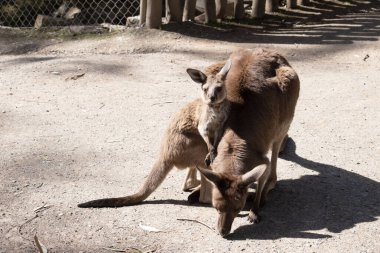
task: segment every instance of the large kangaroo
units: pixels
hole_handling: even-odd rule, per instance
[[[239,50],[231,55],[232,66],[226,80],[228,99],[231,103],[230,117],[226,123],[226,129],[223,137],[218,146],[218,155],[212,165],[212,170],[199,169],[202,174],[213,183],[212,204],[219,211],[218,230],[223,237],[229,234],[233,220],[244,206],[247,198],[249,185],[258,180],[255,198],[248,217],[250,222],[258,222],[258,211],[261,204],[265,201],[267,193],[275,186],[277,179],[276,170],[278,154],[286,141],[288,131],[294,115],[295,108],[299,94],[299,80],[297,75],[285,58],[274,52],[263,50]],[[271,149],[271,160],[266,156]]]
[[[265,200],[267,192],[275,186],[277,178],[276,173],[276,166],[278,153],[285,139],[292,120],[299,92],[299,82],[298,77],[285,58],[274,52],[260,49],[256,50],[241,49],[231,54],[232,66],[225,81],[227,89],[227,97],[231,104],[229,117],[226,123],[226,129],[218,147],[218,155],[212,165],[212,171],[206,169],[203,161],[209,151],[197,128],[199,117],[199,108],[202,102],[198,99],[189,104],[175,115],[170,124],[161,145],[160,154],[151,171],[140,190],[135,194],[119,198],[111,198],[95,200],[80,204],[79,207],[118,207],[136,204],[141,202],[149,196],[160,184],[173,167],[182,168],[199,166],[202,174],[214,184],[212,195],[212,204],[219,212],[218,230],[222,236],[226,236],[230,231],[233,220],[244,206],[247,198],[249,185],[258,180],[255,199],[249,215],[249,221],[258,222],[258,210],[261,203]],[[214,78],[226,63],[215,64],[206,69],[204,75],[208,78]],[[268,150],[272,150],[271,160],[267,158]]]

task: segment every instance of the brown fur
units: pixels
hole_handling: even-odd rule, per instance
[[[282,56],[272,51],[243,49],[235,52],[231,55],[232,65],[226,80],[227,93],[228,99],[231,103],[230,115],[226,123],[226,129],[218,147],[218,155],[212,165],[212,171],[201,169],[202,174],[215,184],[212,197],[213,204],[220,212],[218,224],[219,233],[224,236],[230,232],[232,222],[245,203],[249,184],[259,179],[255,198],[249,217],[251,222],[258,221],[257,213],[260,205],[265,199],[267,192],[274,187],[277,179],[276,170],[277,156],[286,136],[292,120],[299,93],[299,81],[296,73]],[[135,194],[126,197],[96,200],[81,204],[80,207],[112,207],[130,205],[139,203],[149,196],[161,183],[173,166],[180,168],[203,166],[203,160],[207,153],[207,147],[197,129],[199,115],[197,109],[202,102],[198,99],[188,105],[176,114],[170,124],[161,146],[160,155],[140,190]],[[223,67],[224,63],[217,63],[206,69],[205,75],[216,74]],[[268,150],[272,151],[271,159],[267,158]]]
[[[194,81],[201,84],[202,91],[201,96],[203,103],[199,108],[199,117],[198,130],[208,146],[209,152],[205,160],[206,166],[210,165],[216,157],[217,153],[216,149],[224,131],[224,125],[228,117],[230,104],[227,98],[227,92],[225,82],[225,80],[231,66],[231,61],[227,61],[223,68],[216,74],[210,74],[206,76],[202,71],[194,69],[187,69],[187,72]]]
[[[256,196],[250,212],[249,219],[252,223],[258,221],[257,215],[260,204],[265,200],[267,192],[274,187],[277,179],[276,171],[277,157],[291,123],[299,93],[299,80],[297,75],[284,58],[276,53],[264,50],[239,50],[231,55],[232,66],[226,81],[228,98],[231,102],[230,116],[226,124],[226,131],[218,147],[218,154],[212,166],[214,175],[211,179],[220,178],[216,180],[212,180],[215,186],[213,192],[213,204],[220,212],[218,226],[220,233],[224,236],[229,233],[233,219],[244,205],[246,200],[248,185],[239,183],[244,175],[256,167],[261,169],[265,167],[262,177],[252,178],[252,183],[258,178]],[[201,170],[204,176],[210,179],[209,172]],[[271,159],[267,158],[268,150],[272,150]],[[210,71],[215,71],[211,66]]]
[[[77,205],[84,208],[91,207],[118,207],[138,204],[147,198],[161,183],[174,166],[180,169],[188,168],[194,168],[198,165],[205,168],[204,160],[208,152],[207,146],[197,129],[199,118],[199,106],[203,103],[199,98],[189,104],[174,115],[163,138],[158,158],[154,164],[152,169],[141,188],[137,193],[125,197],[100,199]]]

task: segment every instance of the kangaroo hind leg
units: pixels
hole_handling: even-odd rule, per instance
[[[184,182],[182,189],[184,191],[190,191],[200,185],[200,180],[197,179],[197,169],[194,167],[189,167],[187,173],[187,175]]]

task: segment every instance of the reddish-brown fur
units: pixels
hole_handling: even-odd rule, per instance
[[[258,185],[255,198],[249,217],[251,222],[258,221],[257,212],[268,191],[273,188],[277,180],[276,171],[277,156],[290,127],[299,93],[299,81],[296,73],[282,56],[274,52],[260,49],[254,50],[241,49],[231,54],[232,65],[226,80],[228,99],[231,103],[230,115],[226,123],[226,129],[218,147],[218,155],[212,165],[212,171],[201,169],[201,173],[215,184],[212,196],[213,205],[220,211],[218,226],[219,232],[224,236],[230,232],[232,222],[238,213],[243,207],[246,201],[248,186],[258,179]],[[202,102],[198,99],[188,105],[176,114],[170,124],[162,143],[160,154],[155,164],[140,190],[135,194],[126,197],[96,200],[81,204],[80,207],[113,207],[130,205],[139,203],[148,197],[159,185],[174,166],[181,168],[203,166],[203,161],[207,153],[207,147],[197,129],[199,117],[199,107]],[[205,75],[216,74],[224,66],[225,62],[212,65],[206,69]],[[272,150],[271,160],[267,156],[268,150]]]
[[[230,117],[226,123],[226,131],[218,147],[218,155],[212,165],[212,169],[214,174],[211,178],[215,186],[213,192],[213,204],[220,212],[218,227],[221,234],[225,235],[229,233],[233,219],[244,205],[247,195],[248,185],[239,183],[243,176],[254,168],[264,170],[261,177],[259,177],[255,200],[252,206],[249,218],[250,222],[258,222],[257,213],[261,202],[265,200],[267,192],[274,187],[277,179],[276,172],[277,157],[280,149],[290,127],[299,93],[299,80],[297,75],[284,58],[275,52],[261,50],[238,50],[231,55],[232,65],[226,81],[228,97],[231,103]],[[209,72],[215,72],[220,66],[216,65],[209,68]],[[201,170],[201,171],[210,180],[210,172]],[[271,160],[267,158],[268,150],[272,150]],[[252,183],[258,178],[252,178]]]

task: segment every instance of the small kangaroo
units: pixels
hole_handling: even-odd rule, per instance
[[[224,126],[229,114],[230,104],[227,98],[227,92],[224,81],[231,67],[231,60],[229,59],[220,71],[215,75],[206,76],[203,72],[195,69],[188,68],[187,72],[194,82],[201,84],[202,91],[201,96],[203,102],[199,107],[199,114],[198,131],[205,141],[207,145],[209,152],[205,159],[205,163],[207,167],[213,162],[217,154],[217,147],[224,131]]]

